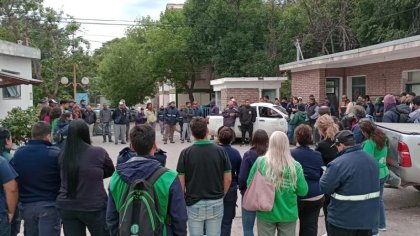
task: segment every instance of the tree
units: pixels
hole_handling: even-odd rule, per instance
[[[361,46],[366,46],[410,36],[415,35],[420,33],[420,1],[416,0],[395,1],[391,0],[374,1],[368,0],[358,0],[356,2],[352,16],[351,26]]]
[[[55,98],[60,97],[71,97],[72,92],[71,88],[64,88],[59,82],[61,77],[65,76],[72,79],[73,64],[79,64],[85,62],[87,55],[85,47],[89,48],[89,43],[81,37],[74,37],[75,33],[80,29],[80,24],[70,20],[64,21],[63,12],[57,12],[50,8],[44,8],[42,0],[5,0],[0,3],[0,12],[2,16],[0,23],[0,38],[6,40],[14,42],[21,40],[25,45],[41,49],[41,61],[33,60],[33,76],[44,81],[38,86],[34,87],[34,101],[40,100],[43,97]]]
[[[144,45],[138,43],[131,38],[123,38],[111,44],[109,50],[99,65],[99,70],[101,78],[100,84],[103,88],[104,95],[114,104],[117,104],[120,99],[125,99],[127,105],[134,105],[140,102],[143,102],[146,97],[153,96],[156,89],[156,85],[155,80],[146,73],[148,71],[147,64],[143,63],[147,54]]]

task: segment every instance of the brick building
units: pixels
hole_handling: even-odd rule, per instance
[[[226,107],[228,101],[233,97],[240,103],[245,99],[249,99],[251,103],[258,102],[260,98],[267,95],[273,102],[275,97],[276,98],[280,97],[280,90],[282,81],[286,80],[286,78],[278,77],[243,77],[239,78],[223,78],[215,80],[210,82],[215,92],[215,99],[218,106],[222,108]]]
[[[380,44],[324,56],[299,61],[281,65],[278,67],[282,73],[290,73],[292,81],[292,92],[293,96],[302,96],[306,101],[310,93],[314,95],[318,101],[323,101],[327,96],[333,104],[338,105],[341,99],[341,96],[345,94],[354,101],[360,95],[368,95],[372,97],[381,96],[388,94],[399,94],[404,91],[412,91],[420,95],[420,36],[415,36]]]

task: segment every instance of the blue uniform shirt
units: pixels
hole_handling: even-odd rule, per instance
[[[14,179],[18,176],[16,172],[15,171],[4,157],[0,156],[0,179],[1,183],[0,190],[0,215],[7,214],[7,207],[4,189],[2,184],[5,184]]]

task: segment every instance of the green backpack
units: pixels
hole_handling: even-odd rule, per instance
[[[151,176],[146,179],[138,179],[131,184],[125,193],[123,199],[124,204],[120,212],[119,225],[119,235],[122,236],[153,236],[151,235],[161,236],[166,234],[165,218],[163,219],[159,216],[160,210],[159,202],[155,193],[153,185],[161,175],[165,173],[168,169],[160,166]]]

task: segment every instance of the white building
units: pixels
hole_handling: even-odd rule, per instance
[[[11,109],[15,107],[19,107],[26,109],[31,106],[33,106],[33,92],[32,85],[41,83],[41,80],[32,79],[32,59],[39,60],[41,57],[41,53],[39,49],[29,47],[1,40],[0,41],[0,119],[4,118]]]
[[[184,5],[184,4],[169,3],[166,5],[166,9],[182,9]]]
[[[211,86],[212,85],[215,92],[215,98],[216,104],[220,107],[224,108],[232,96],[234,98],[240,103],[245,100],[248,100],[252,103],[259,102],[260,98],[264,96],[268,96],[271,101],[275,101],[273,100],[280,97],[280,93],[281,83],[288,79],[284,77],[241,77],[237,78],[222,78],[210,81]]]

